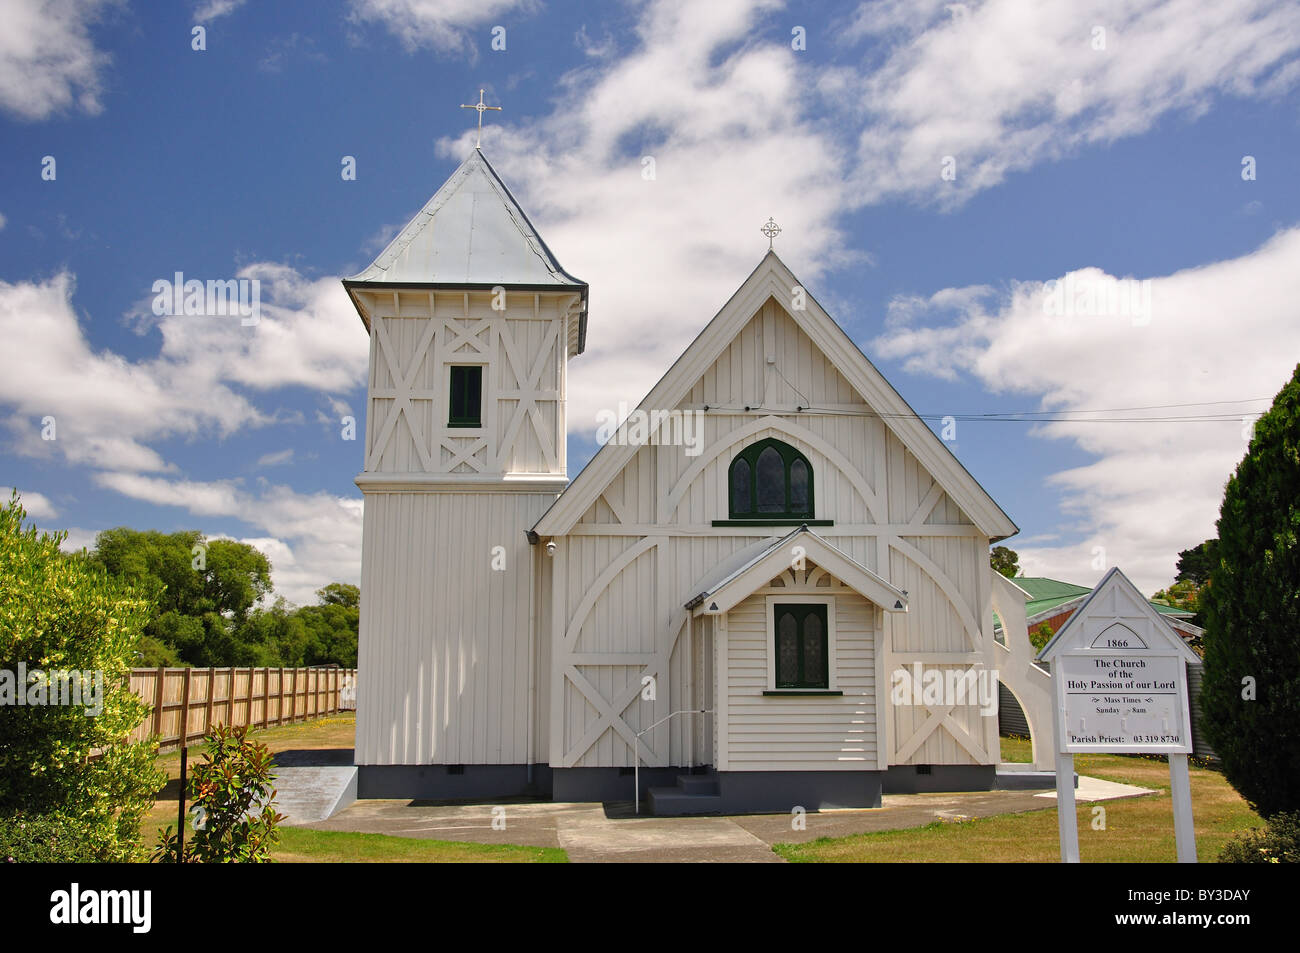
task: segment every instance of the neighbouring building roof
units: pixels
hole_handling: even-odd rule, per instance
[[[1031,596],[1025,607],[1027,618],[1032,618],[1053,609],[1064,609],[1067,603],[1072,603],[1087,595],[1092,591],[1091,587],[1084,586],[1044,577],[1018,577],[1012,580]],[[1193,613],[1155,602],[1149,602],[1158,613],[1177,619],[1191,618]]]

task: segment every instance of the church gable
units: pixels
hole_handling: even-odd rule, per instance
[[[971,526],[973,522],[774,296],[767,298],[672,410],[678,416],[648,434],[628,430],[630,440],[645,440],[578,521],[582,524],[671,525],[701,528],[729,517],[729,470],[735,457],[761,441],[778,441],[805,457],[811,471],[816,512],[808,517],[848,524],[909,524]]]
[[[811,408],[830,409],[867,410],[866,402],[775,298],[769,297],[704,374],[699,378],[679,405],[679,409],[711,408],[743,411],[745,407],[761,408],[773,412],[793,413]]]
[[[650,522],[691,524],[726,518],[726,474],[718,475],[744,443],[769,437],[814,460],[810,454],[822,457],[813,474],[814,492],[833,519],[857,523],[936,523],[979,527],[988,538],[1001,539],[1018,529],[791,274],[771,252],[638,407],[643,416],[670,412],[695,416],[696,444],[690,448],[641,446],[628,438],[628,423],[609,441],[533,529],[538,536],[564,535],[580,520],[600,520],[591,508],[616,479],[636,463],[642,499],[648,484],[657,501]]]

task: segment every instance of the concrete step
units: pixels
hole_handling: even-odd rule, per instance
[[[699,775],[679,775],[676,779],[677,786],[685,793],[695,795],[716,795],[720,793],[716,775],[706,774]]]
[[[651,813],[658,817],[710,814],[720,814],[722,800],[719,795],[693,794],[685,793],[680,787],[650,787],[648,794],[648,799]]]
[[[1040,771],[1033,769],[1032,765],[1016,765],[1002,764],[996,769],[993,789],[998,790],[1033,790],[1054,789],[1056,785],[1056,776],[1054,771]],[[1074,786],[1078,788],[1078,775],[1074,774]]]

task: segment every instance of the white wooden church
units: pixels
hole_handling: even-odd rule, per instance
[[[990,789],[999,757],[997,714],[973,696],[899,698],[890,691],[902,672],[997,673],[1044,732],[1035,763],[1050,768],[1048,678],[1034,666],[1024,623],[1024,594],[989,568],[988,546],[1018,529],[770,249],[702,331],[639,406],[701,427],[694,447],[659,428],[637,440],[625,426],[572,481],[565,465],[567,363],[583,353],[588,333],[588,286],[563,268],[478,148],[368,268],[344,283],[371,337],[363,474],[364,526],[356,751],[359,797],[486,798],[528,793],[566,801],[633,800],[634,776],[656,813],[744,812],[879,805],[882,791]]]

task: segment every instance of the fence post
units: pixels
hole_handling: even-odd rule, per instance
[[[263,704],[263,714],[262,725],[263,729],[267,728],[269,723],[269,700],[270,696],[269,687],[269,667],[264,667],[263,671],[264,675],[264,680],[262,696]]]
[[[184,668],[179,734],[180,738],[179,743],[183,746],[187,744],[189,737],[189,725],[188,721],[190,708],[190,700],[191,668]]]
[[[153,734],[161,738],[165,675],[165,666],[159,666],[156,673],[157,683],[155,687],[154,720],[154,727]]]
[[[211,730],[215,691],[215,682],[216,668],[208,668],[207,693],[205,711],[205,726],[204,735],[208,734]]]

